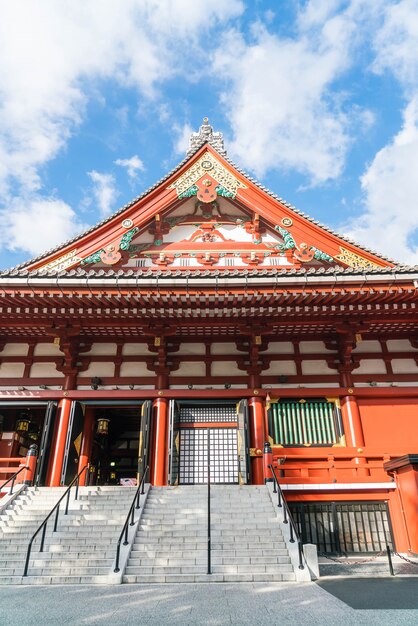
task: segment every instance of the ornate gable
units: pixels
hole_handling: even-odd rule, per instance
[[[390,262],[358,247],[314,222],[271,194],[240,171],[224,157],[223,139],[220,133],[214,133],[206,118],[198,134],[192,134],[191,147],[203,142],[196,152],[151,190],[96,228],[39,261],[26,264],[28,270],[41,270],[57,273],[78,267],[95,270],[109,268],[125,271],[138,268],[182,270],[191,267],[204,267],[210,270],[230,268],[236,270],[265,269],[280,265],[282,269],[298,269],[304,266],[315,269],[342,266],[366,271],[392,266]]]

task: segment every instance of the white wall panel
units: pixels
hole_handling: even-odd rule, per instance
[[[365,353],[369,352],[372,353],[377,353],[381,352],[381,346],[379,341],[375,340],[364,340],[359,343],[356,347],[353,352],[358,353]]]
[[[114,363],[98,362],[93,361],[87,370],[80,373],[79,376],[83,378],[86,377],[113,377],[115,368]]]
[[[205,376],[206,371],[204,362],[184,362],[180,364],[179,369],[170,373],[170,377],[189,376]]]
[[[211,346],[211,355],[227,355],[231,354],[235,355],[236,354],[245,355],[245,352],[240,352],[242,351],[237,350],[235,343],[231,342],[232,343],[213,343]]]
[[[148,370],[145,363],[138,363],[129,362],[125,363],[122,363],[120,371],[120,377],[153,377],[156,375],[152,371]]]
[[[418,366],[414,359],[393,359],[391,362],[393,372],[397,374],[405,374],[414,373],[414,374],[418,373]]]
[[[122,355],[150,355],[147,344],[143,343],[124,343],[122,350]]]
[[[353,371],[353,375],[355,376],[359,374],[386,374],[386,366],[384,361],[380,359],[362,359],[359,367]]]
[[[175,353],[175,355],[204,355],[206,351],[206,346],[202,343],[182,343],[178,352]]]
[[[29,345],[25,343],[10,343],[5,345],[3,350],[0,353],[0,358],[3,358],[5,356],[26,356],[28,352]]]
[[[212,376],[224,376],[227,378],[230,376],[245,376],[246,372],[238,368],[235,362],[212,362],[211,372]],[[225,381],[228,382],[228,380]]]
[[[31,367],[30,373],[30,377],[35,378],[49,377],[53,378],[58,377],[64,377],[63,373],[56,370],[55,363],[34,363]]]
[[[326,348],[324,341],[301,341],[299,344],[299,348],[300,352],[305,354],[324,353],[334,352]]]
[[[117,350],[117,343],[94,343],[91,348],[90,352],[82,352],[83,356],[86,355],[97,355],[95,356],[102,355],[115,355]]]
[[[319,375],[323,374],[328,375],[335,373],[335,370],[330,369],[326,361],[324,360],[306,360],[302,362],[302,373],[305,375]]]
[[[269,368],[267,370],[263,370],[262,376],[267,375],[296,375],[296,364],[292,361],[272,361]]]
[[[23,376],[25,367],[24,363],[4,363],[0,365],[0,378],[11,378],[15,377],[20,378]]]
[[[263,354],[293,354],[294,352],[293,346],[292,342],[280,342],[269,342],[268,352],[263,352]]]
[[[398,339],[396,340],[388,340],[387,343],[387,347],[390,352],[400,351],[417,351],[418,349],[412,347],[411,342],[407,339]]]
[[[52,343],[39,343],[35,346],[34,351],[34,356],[53,356],[62,357],[63,353],[60,351],[59,346]]]

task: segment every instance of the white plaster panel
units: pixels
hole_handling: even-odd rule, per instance
[[[113,377],[115,368],[113,363],[99,362],[95,362],[91,362],[89,367],[86,371],[80,372],[79,377],[109,377],[107,376]]]
[[[239,242],[252,242],[252,233],[247,233],[244,228],[233,225],[223,225],[217,229],[227,240],[231,240]]]
[[[59,346],[52,343],[40,343],[35,346],[34,352],[34,356],[56,356],[60,357],[63,353],[60,351]]]
[[[328,353],[333,351],[326,348],[324,342],[320,341],[301,341],[299,344],[299,349],[301,353],[305,354],[324,353],[322,352]]]
[[[26,356],[28,352],[29,345],[25,343],[10,343],[5,345],[3,350],[0,353],[0,358],[7,356]]]
[[[245,353],[237,350],[235,343],[215,343],[211,344],[211,355],[230,355],[230,354],[234,355],[238,354],[245,355]]]
[[[220,361],[218,362],[213,362],[211,368],[211,372],[212,376],[226,376],[224,377],[233,376],[244,376],[247,374],[242,370],[240,370],[237,366],[235,362],[224,362]]]
[[[179,367],[179,369],[170,373],[170,377],[189,376],[205,376],[206,372],[205,364],[202,362],[182,362]]]
[[[122,363],[120,371],[120,376],[123,377],[125,376],[130,377],[151,377],[156,375],[148,369],[145,363],[138,363],[128,362],[126,363]]]
[[[164,238],[164,242],[168,243],[169,242],[179,242],[190,237],[197,229],[194,225],[185,225],[183,226],[177,226],[172,229]]]
[[[147,344],[143,343],[125,343],[122,348],[122,355],[150,355]]]
[[[264,354],[293,354],[294,352],[293,346],[292,342],[270,342],[268,347],[268,351]]]
[[[0,366],[0,378],[11,378],[15,377],[20,378],[23,376],[25,367],[24,363],[2,363]]]
[[[329,369],[327,362],[324,360],[303,360],[302,363],[302,373],[305,375],[319,375],[323,374],[328,375],[336,371]]]
[[[117,343],[95,343],[91,346],[91,350],[88,352],[83,352],[82,355],[116,355],[117,349]]]
[[[357,345],[353,352],[360,353],[365,353],[369,352],[373,353],[377,353],[381,352],[381,346],[379,341],[375,340],[364,340],[357,344]]]
[[[393,359],[391,362],[393,372],[397,374],[401,374],[418,373],[418,366],[414,359]]]
[[[197,343],[182,343],[179,352],[175,353],[177,355],[204,355],[206,351],[206,347],[205,344]]]
[[[390,352],[398,352],[417,351],[418,349],[413,347],[408,339],[399,339],[395,340],[387,340],[387,347]]]
[[[360,374],[386,374],[387,370],[386,371],[386,366],[384,361],[380,359],[362,359],[358,368],[353,371],[354,376]]]
[[[296,375],[296,364],[292,361],[272,361],[269,368],[267,370],[263,370],[262,375]]]
[[[34,378],[51,377],[51,378],[60,377],[58,378],[64,377],[64,374],[56,370],[55,363],[34,363],[31,367],[30,373],[30,377]]]

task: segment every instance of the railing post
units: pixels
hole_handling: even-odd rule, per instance
[[[58,521],[59,513],[60,508],[58,504],[58,506],[56,512],[54,524],[54,527],[53,532],[56,532],[57,530]]]
[[[32,486],[33,484],[38,455],[38,446],[35,444],[31,444],[27,453],[26,460],[25,465],[26,463],[26,470],[23,479],[23,483],[28,486]]]
[[[40,552],[43,552],[45,539],[46,530],[47,526],[47,522],[45,522],[42,533],[40,549]]]
[[[64,514],[67,515],[68,513],[69,506],[69,502],[71,490],[71,488],[69,488],[67,494],[66,505]]]
[[[210,432],[208,428],[208,450],[207,457],[208,495],[207,518],[208,545],[207,562],[207,573],[209,576],[212,572],[211,571],[211,513],[210,490],[210,482],[211,478],[210,473]]]
[[[390,574],[391,576],[395,576],[392,559],[391,552],[389,545],[386,545],[386,549],[388,558]]]

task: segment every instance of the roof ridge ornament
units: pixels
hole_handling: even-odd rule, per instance
[[[212,127],[209,123],[208,117],[203,117],[203,123],[200,127],[198,132],[192,132],[189,141],[189,147],[186,154],[187,157],[191,156],[200,146],[207,142],[222,156],[226,156],[226,151],[224,145],[223,134],[220,132],[214,132]]]

